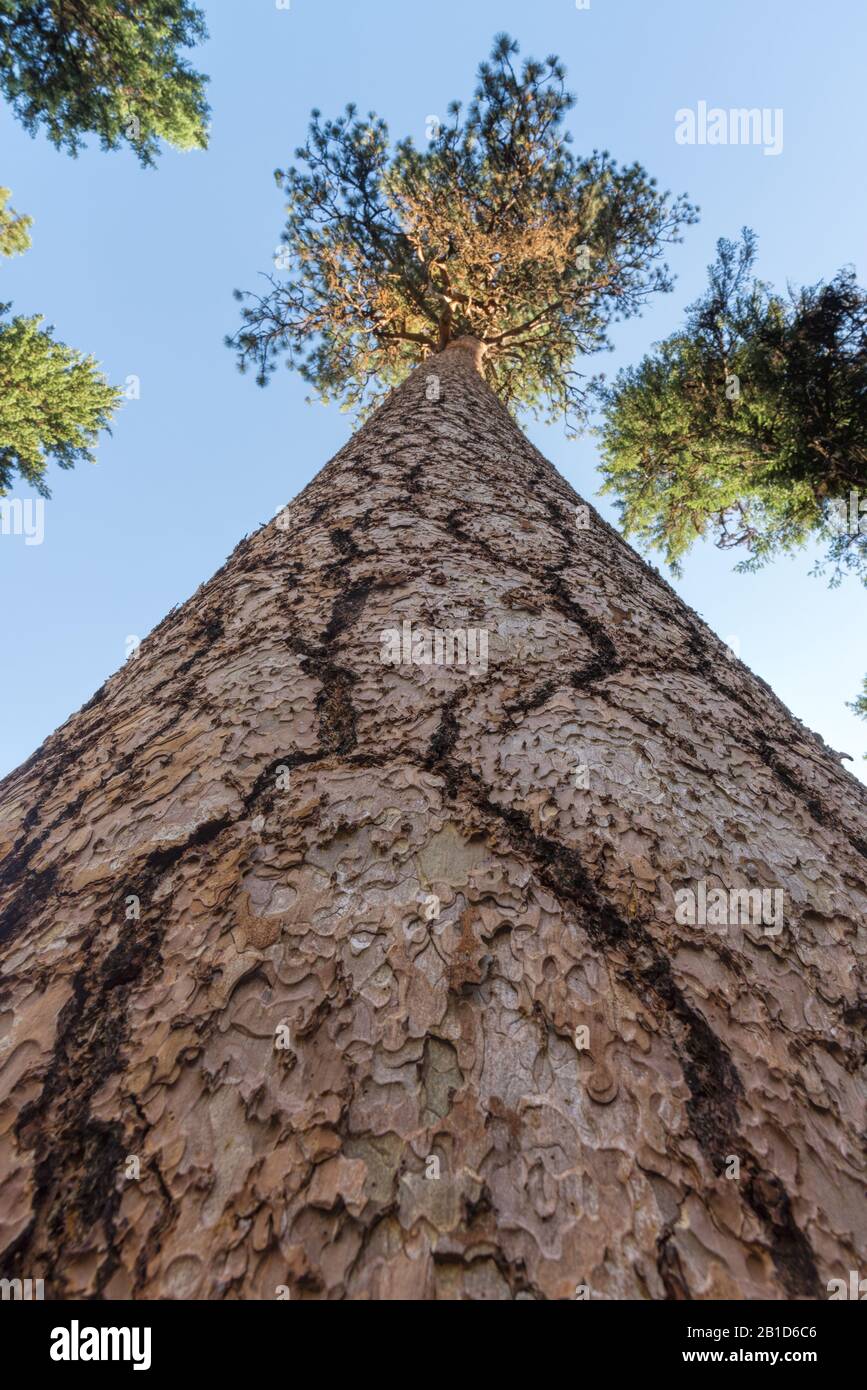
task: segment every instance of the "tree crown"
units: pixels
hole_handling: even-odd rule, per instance
[[[18,317],[0,326],[0,497],[6,494],[16,471],[43,496],[51,495],[43,479],[50,458],[66,470],[79,461],[93,461],[93,451],[100,428],[107,428],[121,394],[118,388],[109,385],[93,358],[54,340],[52,328],[41,328],[42,316]],[[9,304],[0,304],[0,318],[8,312]]]
[[[721,548],[739,547],[746,555],[736,568],[753,570],[776,553],[794,550],[813,536],[827,543],[826,560],[835,567],[834,582],[847,570],[859,572],[867,583],[867,536],[850,516],[852,492],[867,500],[867,294],[856,284],[852,270],[841,270],[831,282],[780,295],[752,274],[757,250],[754,235],[746,228],[739,242],[720,240],[706,293],[688,309],[685,326],[601,391],[603,406],[602,442],[604,491],[616,494],[624,529],[663,554],[675,569],[691,543],[709,532]]]
[[[0,90],[30,134],[42,128],[54,145],[76,155],[87,131],[97,135],[104,149],[116,149],[126,141],[144,164],[153,164],[160,138],[180,148],[205,147],[208,107],[203,93],[207,79],[188,65],[178,52],[208,37],[201,9],[185,0],[0,0]]]
[[[502,34],[495,42],[490,62],[481,65],[475,96],[466,111],[454,101],[444,122],[430,120],[429,144],[419,150],[408,137],[391,149],[386,124],[372,113],[360,120],[353,105],[333,121],[314,111],[306,143],[296,151],[297,166],[274,174],[287,199],[287,219],[266,293],[236,296],[246,301],[240,330],[226,341],[236,349],[241,370],[253,366],[263,385],[284,356],[324,399],[364,410],[422,360],[461,335],[475,336],[485,348],[485,376],[507,405],[577,420],[583,415],[586,393],[572,364],[576,354],[604,349],[611,320],[636,313],[650,293],[670,287],[662,250],[696,214],[688,201],[661,193],[639,164],[619,168],[604,150],[577,158],[562,124],[575,99],[565,90],[565,71],[556,57],[516,65],[517,43]]]

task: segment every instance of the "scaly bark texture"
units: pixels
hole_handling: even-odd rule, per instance
[[[867,1254],[859,1067],[863,1060],[867,807],[864,789],[591,509],[589,529],[575,528],[576,494],[518,431],[458,343],[416,371],[278,519],[241,543],[225,567],[161,625],[93,699],[0,787],[2,998],[0,1022],[0,1259],[4,1276],[44,1277],[48,1297],[568,1299],[583,1285],[592,1298],[825,1298],[827,1281],[863,1268]],[[699,884],[784,890],[785,925],[683,926],[675,920],[675,892]],[[381,633],[410,619],[416,629],[486,628],[488,667],[383,664]]]

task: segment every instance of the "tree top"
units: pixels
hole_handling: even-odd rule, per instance
[[[252,367],[264,385],[283,359],[314,387],[317,398],[364,411],[422,360],[446,348],[457,336],[472,335],[484,346],[484,375],[507,405],[578,423],[584,413],[586,390],[573,360],[609,346],[609,324],[638,312],[650,293],[671,288],[663,250],[697,214],[687,199],[662,193],[640,165],[618,166],[605,150],[577,156],[563,121],[576,102],[565,86],[565,69],[555,56],[517,63],[518,44],[501,34],[479,70],[475,95],[466,109],[453,100],[444,119],[427,117],[427,144],[419,149],[409,136],[392,146],[386,124],[372,112],[362,119],[351,104],[333,121],[314,110],[306,142],[295,153],[296,165],[274,173],[286,199],[287,218],[264,294],[235,294],[244,303],[241,329],[226,342],[236,350],[241,371]]]

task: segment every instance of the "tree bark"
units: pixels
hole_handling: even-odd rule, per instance
[[[156,629],[126,666],[0,787],[0,1267],[4,1276],[44,1277],[47,1297],[495,1299],[827,1297],[827,1282],[863,1268],[867,1244],[861,1140],[867,830],[866,792],[621,539],[526,440],[485,384],[466,341],[421,365],[278,519],[241,543],[223,569]],[[743,888],[784,894],[784,919],[683,924],[681,895]],[[405,661],[404,622],[425,654],[424,633],[474,629],[476,660]]]

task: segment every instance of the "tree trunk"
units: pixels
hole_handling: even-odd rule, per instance
[[[460,341],[418,368],[278,519],[241,543],[223,569],[156,629],[119,673],[0,788],[2,999],[0,1042],[0,1264],[4,1276],[44,1277],[47,1297],[548,1299],[827,1297],[827,1282],[863,1268],[866,1251],[859,1080],[864,1012],[858,990],[867,903],[867,796],[821,741],[802,726],[528,443],[477,373],[474,344]]]

